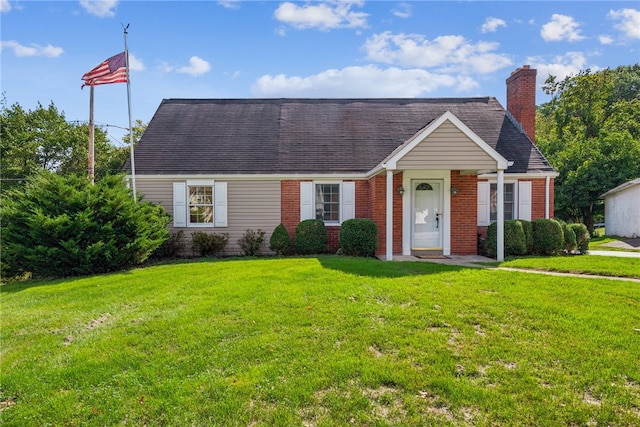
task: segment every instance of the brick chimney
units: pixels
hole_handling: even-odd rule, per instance
[[[536,87],[536,78],[537,70],[531,69],[529,65],[525,65],[512,72],[510,77],[506,79],[507,101],[507,109],[512,116],[522,125],[525,132],[530,139],[535,143],[535,121],[536,105],[535,101]]]

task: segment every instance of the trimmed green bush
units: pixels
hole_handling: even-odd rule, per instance
[[[532,222],[534,246],[533,251],[534,254],[543,255],[555,255],[561,253],[564,247],[564,236],[561,225],[558,221],[551,219],[537,219]]]
[[[570,254],[577,248],[576,241],[576,235],[573,229],[569,227],[564,221],[559,221],[562,227],[564,240],[564,251]]]
[[[578,251],[582,254],[586,254],[588,250],[590,241],[590,235],[586,226],[586,225],[579,223],[574,223],[567,226],[575,233],[576,239],[576,246]]]
[[[521,223],[519,220],[508,220],[504,222],[504,256],[514,256],[523,255],[527,253],[525,232]],[[494,222],[488,227],[486,244],[488,256],[496,258],[497,254],[497,222]]]
[[[202,231],[197,231],[192,233],[192,241],[193,253],[202,256],[217,256],[221,254],[226,246],[229,236],[227,233],[215,234],[217,233],[206,233]]]
[[[296,252],[300,254],[319,254],[327,252],[328,235],[323,220],[319,219],[309,219],[303,221],[298,224],[295,230],[294,241]]]
[[[244,255],[249,256],[253,256],[258,255],[263,244],[265,239],[265,232],[260,229],[256,231],[251,229],[247,229],[243,235],[237,242],[241,249]]]
[[[339,235],[339,246],[345,255],[356,256],[373,256],[377,247],[377,228],[374,222],[370,219],[358,218],[346,220],[342,223]]]
[[[288,231],[285,226],[281,222],[274,230],[270,238],[269,244],[269,248],[274,251],[279,255],[284,255],[289,253],[291,249],[291,239]]]
[[[169,216],[161,206],[145,202],[136,203],[122,176],[106,176],[93,186],[87,178],[73,175],[63,176],[45,171],[33,177],[24,187],[6,192],[2,198],[1,209],[2,261],[3,277],[10,277],[30,273],[35,277],[62,277],[87,275],[122,270],[144,262],[168,237]]]
[[[531,221],[521,220],[517,220],[521,225],[523,229],[525,236],[525,240],[526,250],[525,254],[529,255],[533,253],[533,230]]]

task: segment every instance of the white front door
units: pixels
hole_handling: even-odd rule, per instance
[[[412,180],[412,187],[413,214],[412,225],[412,250],[425,250],[442,249],[443,223],[444,217],[442,213],[442,194],[443,182],[438,180]]]

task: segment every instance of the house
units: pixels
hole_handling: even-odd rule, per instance
[[[235,242],[248,229],[263,229],[269,234],[282,222],[293,237],[296,224],[307,218],[322,218],[328,228],[330,249],[336,249],[340,224],[350,218],[370,218],[378,227],[378,254],[391,261],[394,254],[412,255],[427,251],[442,254],[477,254],[477,241],[491,222],[498,221],[498,259],[503,257],[503,219],[531,219],[552,217],[554,179],[557,174],[535,145],[535,90],[536,70],[526,66],[515,71],[507,80],[507,112],[494,97],[417,99],[164,99],[135,149],[136,189],[148,200],[162,204],[173,217],[171,230],[183,230],[188,237],[195,229],[229,234],[229,253],[239,252]]]
[[[612,189],[600,196],[605,202],[605,230],[608,235],[633,238],[640,237],[640,178],[623,183],[619,186]]]

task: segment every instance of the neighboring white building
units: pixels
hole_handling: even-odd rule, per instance
[[[600,198],[605,199],[605,229],[607,235],[626,237],[640,237],[640,178],[627,182],[603,194]]]

